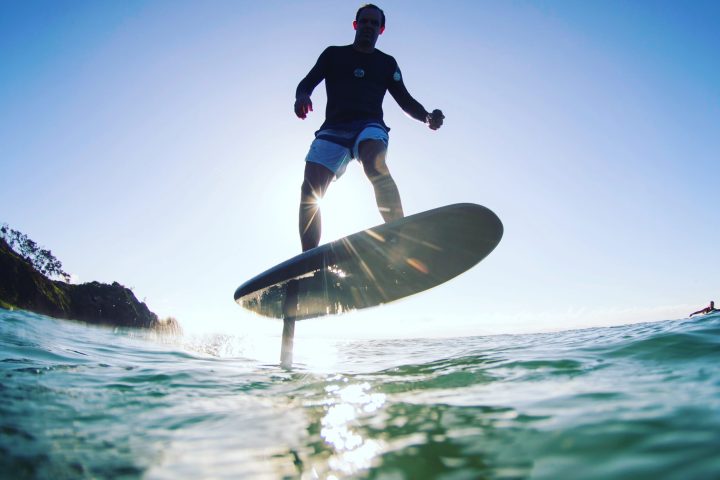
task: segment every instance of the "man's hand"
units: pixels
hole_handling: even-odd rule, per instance
[[[312,104],[310,97],[306,95],[297,97],[294,106],[294,111],[298,118],[305,119],[309,112],[313,111]]]
[[[427,119],[427,123],[430,129],[434,130],[438,130],[443,124],[444,116],[440,109],[435,109],[432,113],[428,114]]]

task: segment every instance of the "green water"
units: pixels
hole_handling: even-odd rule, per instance
[[[0,478],[218,478],[523,479],[720,479],[720,315],[673,321],[537,335],[515,335],[450,339],[317,342],[334,354],[332,364],[324,369],[301,363],[294,372],[285,372],[270,362],[253,358],[250,340],[226,336],[148,339],[136,333],[94,328],[27,313],[0,311]]]

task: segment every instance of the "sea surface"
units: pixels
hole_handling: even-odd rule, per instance
[[[88,326],[23,312],[0,310],[0,477],[16,479],[135,479],[221,478],[240,479],[523,479],[720,479],[720,314],[689,319],[542,334],[415,340],[318,341],[290,372],[262,358],[251,339],[228,335],[160,337],[145,333]]]

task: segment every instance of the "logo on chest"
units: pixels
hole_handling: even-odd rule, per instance
[[[354,71],[354,76],[357,78],[363,78],[365,75],[365,71],[361,68],[356,68]]]

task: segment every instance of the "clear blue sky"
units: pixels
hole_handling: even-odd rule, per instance
[[[455,202],[475,202],[493,209],[505,223],[505,236],[499,247],[475,269],[441,287],[399,303],[344,317],[300,323],[298,335],[471,334],[510,331],[532,331],[680,317],[720,296],[719,263],[720,207],[720,2],[510,1],[386,1],[387,29],[376,46],[397,58],[410,91],[427,109],[442,108],[447,123],[438,133],[405,116],[389,95],[383,107],[392,130],[388,163],[399,185],[407,214]],[[176,316],[187,328],[279,332],[279,323],[251,316],[232,301],[233,290],[246,279],[299,252],[295,219],[304,159],[314,131],[323,122],[324,86],[314,93],[315,112],[303,122],[293,116],[294,88],[326,46],[352,43],[356,2],[5,1],[0,5],[0,219],[51,249],[78,281],[117,281],[131,287],[158,314]],[[328,191],[323,242],[380,223],[370,188],[357,163]]]

